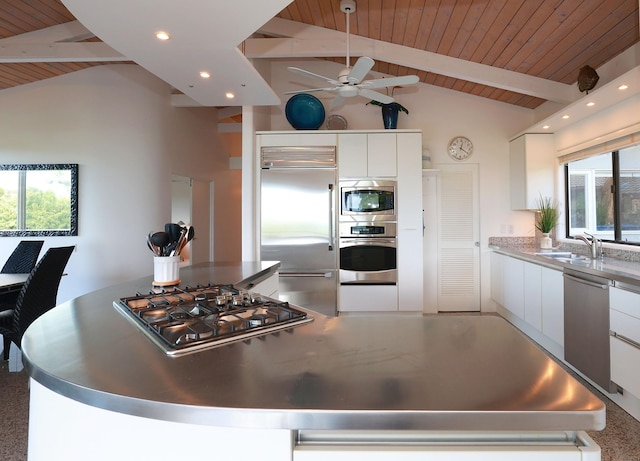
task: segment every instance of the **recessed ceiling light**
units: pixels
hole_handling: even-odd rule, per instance
[[[234,93],[230,92],[226,92],[225,95],[228,99],[233,99],[235,97]]]
[[[562,119],[566,119],[570,118],[570,116],[566,114],[562,116]]]
[[[591,107],[593,107],[595,104],[595,102],[591,101],[587,103],[586,106]]]
[[[156,37],[160,40],[165,41],[170,39],[171,37],[169,33],[163,31],[159,31],[157,32],[156,33]]]
[[[210,73],[206,71],[201,71],[200,74],[201,77],[207,79],[205,78],[210,78]]]
[[[627,84],[623,84],[619,86],[618,89],[621,90],[625,90],[629,87],[628,86]]]
[[[548,125],[544,125],[542,128],[546,130],[550,128],[550,126]]]

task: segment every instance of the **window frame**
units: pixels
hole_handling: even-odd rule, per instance
[[[28,171],[70,170],[70,229],[18,229],[14,230],[4,229],[0,229],[0,237],[31,237],[35,236],[39,237],[60,236],[78,236],[78,164],[0,164],[0,171],[16,171],[28,173]],[[26,182],[23,178],[19,183],[17,214],[17,222],[24,225],[26,212],[24,204],[24,198],[26,195]]]
[[[580,232],[582,233],[587,232],[591,229],[590,224],[595,221],[594,227],[597,229],[597,216],[590,216],[594,213],[596,202],[594,195],[595,187],[595,179],[597,175],[597,171],[579,170],[569,172],[569,164],[576,161],[601,155],[609,155],[611,160],[613,215],[613,239],[601,238],[605,242],[633,246],[640,246],[640,242],[623,240],[621,224],[622,222],[621,208],[622,200],[620,183],[621,175],[626,173],[620,169],[620,151],[629,148],[636,146],[640,146],[640,144],[632,144],[630,145],[591,155],[586,157],[564,162],[564,175],[565,185],[564,189],[565,197],[565,204],[564,208],[565,216],[565,238],[574,240],[575,238],[572,234],[570,208],[571,199],[570,192],[570,174],[585,174],[585,192],[587,199],[591,204],[588,211],[585,208],[585,223],[589,226]],[[577,235],[575,231],[578,228],[574,228],[574,234]]]

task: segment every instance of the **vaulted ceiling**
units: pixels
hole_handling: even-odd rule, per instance
[[[204,86],[188,73],[206,67],[209,58],[219,87],[238,85],[239,105],[277,103],[277,99],[250,65],[250,60],[314,57],[345,63],[346,15],[340,9],[340,0],[233,0],[224,2],[220,0],[50,0],[3,0],[0,4],[0,90],[107,63],[122,62],[141,65],[201,105],[234,105],[211,95],[211,87]],[[596,69],[626,51],[639,48],[638,0],[359,0],[350,20],[352,56],[368,55],[376,60],[375,71],[392,75],[417,74],[422,82],[533,109],[548,100],[567,103],[576,98],[575,85],[580,67],[588,65]],[[158,28],[171,31],[174,43],[161,49],[151,36]],[[634,52],[631,60],[640,60],[640,52]]]

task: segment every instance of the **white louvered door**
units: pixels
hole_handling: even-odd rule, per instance
[[[439,230],[438,261],[438,312],[480,311],[479,241],[478,164],[442,164],[437,167],[440,171],[438,178],[438,226]]]

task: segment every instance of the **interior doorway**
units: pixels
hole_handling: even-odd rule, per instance
[[[438,282],[437,304],[439,312],[462,312],[480,311],[479,216],[478,164],[442,164],[437,166],[439,170],[438,181]]]
[[[181,221],[187,224],[192,224],[192,179],[184,176],[172,175],[171,186],[172,195],[171,210],[171,222],[176,223]],[[180,265],[191,265],[191,242],[180,253],[181,258]]]

